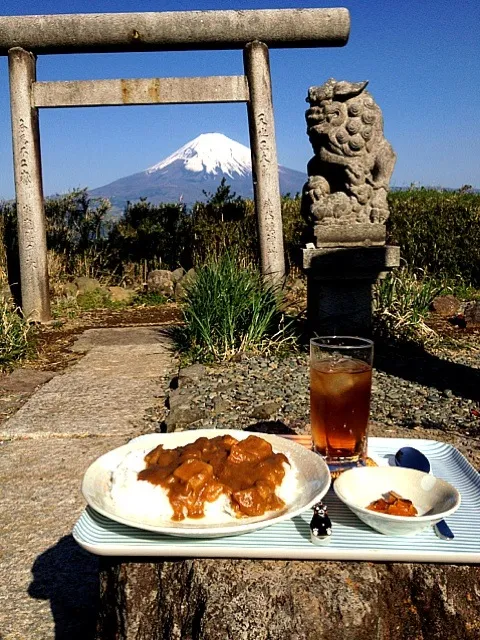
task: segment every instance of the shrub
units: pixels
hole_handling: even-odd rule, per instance
[[[133,304],[148,307],[164,305],[167,301],[166,297],[160,293],[153,291],[144,291],[146,292],[141,292],[136,295],[133,300]]]
[[[6,236],[7,217],[5,214],[5,210],[7,203],[0,202],[0,285],[8,282],[7,248],[5,240]]]
[[[121,306],[125,306],[124,304],[112,302],[108,291],[96,288],[90,291],[86,291],[76,296],[76,303],[78,307],[84,310],[90,310],[100,308],[109,308]]]
[[[106,219],[110,204],[105,200],[90,200],[85,189],[70,192],[70,193],[45,200],[46,235],[50,266],[54,266],[52,279],[65,279],[70,275],[81,275],[96,277],[105,273],[107,268],[106,233],[108,226]],[[2,223],[3,242],[5,246],[6,259],[9,281],[15,283],[19,282],[20,273],[18,259],[17,216],[15,203],[0,203]]]
[[[109,234],[109,241],[117,273],[122,274],[124,270],[123,266],[129,263],[146,264],[146,271],[157,268],[175,268],[185,261],[185,250],[188,243],[189,226],[190,222],[185,206],[180,203],[154,205],[141,198],[140,201],[133,203],[129,202],[121,219],[114,224]]]
[[[208,263],[198,270],[196,279],[186,289],[186,294],[183,310],[185,326],[176,333],[177,345],[190,359],[205,360],[227,360],[237,353],[249,350],[263,350],[274,341],[285,337],[285,332],[280,329],[282,317],[280,310],[280,301],[277,292],[265,285],[258,271],[251,265],[241,265],[239,259],[230,253],[226,253],[217,260]]]
[[[289,271],[294,267],[299,267],[301,264],[301,247],[305,245],[306,239],[306,223],[301,214],[301,197],[298,195],[293,199],[287,196],[283,197],[281,202],[284,244],[287,271]]]
[[[462,190],[458,192],[449,192],[421,189],[411,189],[407,191],[390,193],[389,199],[391,214],[388,223],[389,242],[400,245],[402,257],[410,267],[423,269],[436,276],[480,287],[480,194],[469,193]]]
[[[198,266],[212,259],[216,259],[226,251],[234,249],[241,259],[259,265],[259,250],[258,223],[253,200],[243,199],[230,191],[230,187],[223,179],[215,194],[204,193],[208,198],[205,203],[196,203],[192,209],[191,230],[192,263]],[[305,223],[300,212],[301,197],[297,195],[293,200],[290,196],[283,196],[281,202],[285,258],[287,270],[300,263],[300,247],[303,243]]]
[[[16,207],[14,203],[4,201],[0,203],[0,210],[1,222],[0,226],[1,256],[2,280],[9,283],[17,304],[20,304],[20,272],[19,253],[17,237],[17,226]]]
[[[72,191],[67,194],[45,200],[45,210],[47,237],[47,248],[64,257],[67,272],[71,274],[79,274],[77,266],[80,261],[87,268],[81,269],[82,275],[93,277],[99,274],[105,266],[106,233],[108,226],[106,216],[110,206],[108,200],[89,198],[86,189]]]
[[[145,282],[148,271],[155,268],[198,267],[209,261],[216,261],[226,251],[235,250],[241,259],[252,264],[259,264],[257,220],[253,201],[237,197],[224,179],[214,194],[206,194],[206,202],[197,202],[189,212],[182,203],[153,205],[144,199],[127,205],[124,215],[116,222],[108,220],[109,205],[107,201],[89,199],[85,189],[46,200],[47,238],[52,289],[56,284],[77,275],[84,275],[128,283]],[[400,245],[402,256],[411,269],[419,269],[447,281],[457,295],[475,296],[472,287],[480,288],[480,196],[465,189],[455,192],[436,191],[421,188],[392,192],[389,196],[391,214],[387,224],[388,242]],[[14,203],[0,203],[0,236],[4,248],[0,252],[0,279],[7,271],[10,284],[18,283],[20,278],[16,232],[16,209]],[[305,242],[305,226],[300,209],[300,197],[282,197],[283,230],[287,271],[299,264],[300,248]],[[13,289],[18,304],[18,287]]]
[[[19,310],[14,308],[10,302],[4,300],[0,300],[0,368],[3,368],[26,356],[30,347],[29,337],[30,333],[30,326],[26,320],[20,315]]]

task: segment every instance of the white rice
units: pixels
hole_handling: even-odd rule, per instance
[[[138,473],[146,467],[144,459],[149,450],[130,451],[111,473],[108,501],[116,513],[121,514],[123,518],[151,525],[157,525],[172,519],[173,511],[166,490],[162,487],[137,479]],[[216,501],[205,503],[205,516],[201,520],[186,518],[181,523],[221,524],[238,520],[231,508],[230,502],[226,495],[222,494]],[[281,485],[276,490],[276,495],[288,505],[293,502],[299,491],[299,484],[297,471],[293,464],[284,463],[285,475]]]

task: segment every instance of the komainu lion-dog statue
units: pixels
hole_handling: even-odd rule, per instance
[[[366,88],[367,81],[354,83],[332,79],[321,86],[309,88],[307,100],[311,107],[306,111],[307,132],[315,154],[308,164],[307,170],[309,178],[303,189],[302,210],[304,216],[313,226],[317,240],[322,236],[322,228],[335,226],[350,227],[357,225],[384,225],[389,213],[387,198],[389,184],[395,164],[396,156],[389,142],[384,138],[382,112]]]

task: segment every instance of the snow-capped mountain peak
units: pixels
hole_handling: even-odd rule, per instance
[[[254,197],[250,149],[220,133],[205,133],[184,145],[168,157],[146,170],[120,178],[111,183],[89,191],[91,197],[109,198],[116,210],[116,215],[120,215],[128,202],[134,202],[141,198],[146,198],[151,204],[181,202],[189,206],[203,201],[216,191],[224,178],[237,196],[250,199]],[[305,174],[279,165],[279,174],[280,190],[282,194],[289,193],[293,195],[301,191],[306,178]]]
[[[181,161],[186,170],[197,173],[202,172],[213,175],[220,173],[225,174],[232,178],[251,174],[251,154],[248,148],[220,133],[207,133],[200,135],[157,164],[147,169],[146,173],[151,174],[164,169],[175,162]]]

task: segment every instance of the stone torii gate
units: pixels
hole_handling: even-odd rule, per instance
[[[15,185],[17,206],[22,300],[23,313],[32,321],[47,322],[51,319],[50,309],[38,115],[38,108],[157,104],[243,102],[247,103],[255,203],[259,232],[262,274],[273,285],[281,284],[285,272],[280,197],[269,62],[269,48],[343,46],[349,40],[350,18],[347,8],[327,9],[294,9],[105,14],[85,14],[0,17],[0,55],[8,55],[9,65]],[[126,79],[54,82],[36,82],[36,55],[48,54],[194,50],[217,50],[242,49],[245,75],[183,78]]]

